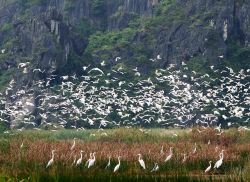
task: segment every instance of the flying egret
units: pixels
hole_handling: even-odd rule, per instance
[[[121,156],[119,156],[118,159],[118,163],[115,167],[113,172],[115,173],[116,172],[119,170],[121,162],[120,161]]]
[[[212,165],[212,161],[209,161],[209,166],[206,168],[205,173],[209,172],[211,169]]]
[[[3,55],[5,53],[6,49],[2,49],[1,52]]]
[[[106,66],[106,64],[104,60],[101,62],[101,66]]]
[[[157,58],[158,60],[162,59],[160,55],[158,53]]]
[[[116,62],[122,58],[120,57],[116,57],[115,60]]]
[[[82,155],[83,151],[81,149],[80,154],[80,158],[77,160],[76,165],[77,166],[79,166],[82,162],[82,158],[83,156]]]
[[[52,150],[52,157],[49,161],[46,166],[47,169],[49,167],[53,164],[54,160],[54,156],[55,150]]]
[[[137,154],[139,155],[139,160],[138,158],[139,163],[144,170],[146,169],[145,163],[141,156],[141,154]]]

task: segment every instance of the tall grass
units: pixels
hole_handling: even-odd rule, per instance
[[[249,154],[250,150],[250,132],[244,131],[240,132],[236,130],[228,130],[219,137],[212,128],[200,133],[197,129],[179,130],[169,130],[159,129],[145,130],[121,128],[117,129],[100,131],[96,130],[76,131],[71,130],[51,131],[31,131],[17,132],[13,131],[9,134],[1,134],[0,139],[0,171],[1,181],[18,181],[22,180],[31,181],[231,181],[246,181],[250,180],[249,170],[250,166]],[[97,158],[96,163],[91,169],[87,169],[83,164],[79,167],[72,166],[74,156],[80,157],[80,150],[84,150],[84,163],[89,159],[89,153],[95,151]],[[204,175],[204,171],[211,159],[213,163],[218,160],[218,154],[223,148],[225,151],[225,157],[222,167]],[[55,162],[49,170],[45,168],[46,164],[51,157],[51,150],[56,148]],[[138,153],[141,153],[148,169],[145,171],[140,168],[138,161]],[[116,175],[112,172],[114,167],[117,163],[117,156],[122,156],[121,167]],[[171,161],[164,163],[165,159],[170,147],[174,147],[174,155]],[[150,172],[156,162],[160,165],[160,170],[154,174]],[[77,138],[75,150],[70,151],[73,137]],[[105,170],[109,155],[112,157],[110,169]],[[189,156],[187,160],[184,164],[182,162],[184,152]],[[194,143],[197,143],[197,152],[193,155]],[[161,145],[164,147],[165,155],[160,155]],[[209,139],[211,142],[210,146],[207,144]],[[21,143],[24,143],[21,149]]]

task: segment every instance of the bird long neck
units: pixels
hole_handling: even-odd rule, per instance
[[[139,155],[139,160],[141,160],[141,155]]]
[[[52,159],[54,159],[54,151],[52,151]]]
[[[80,154],[80,159],[82,159],[82,151]]]
[[[224,156],[223,151],[221,154],[221,160],[223,160]]]
[[[120,158],[118,156],[118,165],[120,165]]]

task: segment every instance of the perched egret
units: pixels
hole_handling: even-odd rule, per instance
[[[141,156],[141,154],[137,154],[139,155],[139,159],[138,159],[140,166],[144,169],[146,169],[145,163]]]
[[[52,157],[49,161],[46,166],[47,169],[49,167],[53,164],[54,160],[54,156],[55,150],[52,150]]]
[[[212,165],[212,161],[209,161],[209,166],[206,168],[205,173],[209,172],[211,169]]]
[[[109,156],[109,160],[107,165],[106,165],[105,169],[107,169],[111,166],[111,162],[110,159],[111,161],[111,156]]]
[[[89,159],[88,168],[89,168],[93,166],[95,162],[96,158],[95,157],[95,152],[93,153],[93,157],[90,161]]]
[[[115,173],[116,172],[119,170],[121,162],[120,161],[121,156],[119,156],[118,159],[118,163],[115,167],[113,172]]]
[[[172,157],[173,155],[173,147],[170,147],[170,152],[168,156],[166,157],[165,162],[169,161]]]
[[[223,151],[224,153],[224,150],[222,150],[219,156],[220,156],[220,159],[215,163],[214,168],[214,169],[218,168],[217,169],[221,166],[223,162],[224,155]]]
[[[92,161],[92,154],[94,153],[90,153],[90,158],[86,161],[85,166],[89,166],[88,165],[90,161],[91,159]]]
[[[82,162],[82,158],[83,156],[82,155],[83,151],[81,149],[80,154],[80,158],[77,160],[76,165],[77,166],[79,166]]]
[[[211,143],[210,139],[207,144],[210,145]]]
[[[159,168],[158,163],[155,163],[155,165],[153,169],[152,168],[151,172],[155,172],[159,170]]]

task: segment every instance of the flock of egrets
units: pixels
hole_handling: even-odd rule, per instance
[[[93,68],[89,65],[83,67],[84,75],[80,76],[72,75],[65,75],[60,77],[61,84],[54,84],[53,80],[58,80],[58,76],[53,74],[47,78],[38,80],[34,80],[33,87],[29,88],[25,86],[16,90],[14,78],[9,84],[5,92],[1,95],[0,120],[6,122],[12,122],[13,127],[23,126],[36,128],[40,126],[48,127],[52,129],[63,128],[102,128],[118,126],[125,126],[129,127],[137,125],[142,126],[177,127],[183,128],[196,125],[207,127],[222,124],[229,127],[245,127],[249,124],[250,108],[249,110],[250,100],[249,90],[250,82],[250,70],[241,70],[237,72],[227,66],[222,70],[216,70],[212,65],[209,69],[210,75],[206,74],[202,75],[190,70],[184,62],[181,68],[171,65],[166,69],[157,69],[150,77],[141,76],[139,67],[130,70],[121,65],[116,67],[109,72],[105,71],[102,66]],[[31,69],[29,63],[20,63],[19,70],[27,70]],[[43,75],[45,71],[38,69],[32,70],[39,74]]]
[[[92,152],[94,153],[90,153],[90,157],[86,162],[84,166],[88,168],[88,169],[94,166],[96,162],[96,152]],[[77,156],[75,154],[73,162],[71,166],[74,167],[78,167],[82,165],[83,165],[83,150],[80,150],[80,156],[77,160]],[[222,166],[224,157],[224,150],[220,150],[222,151],[219,154],[219,160],[217,160],[214,164],[213,169],[216,170],[220,168]],[[187,163],[188,158],[191,155],[195,155],[197,152],[197,146],[195,142],[195,146],[193,150],[188,154],[185,153],[181,162],[183,165],[186,161]],[[165,164],[169,162],[171,160],[173,160],[174,153],[173,151],[173,147],[170,147],[169,152],[169,154],[168,152],[164,161]],[[138,153],[138,163],[142,169],[146,171],[146,165],[144,160],[143,159],[142,154]],[[48,162],[46,166],[46,168],[48,168],[53,165],[56,150],[52,150],[52,157]],[[122,156],[118,156],[118,162],[113,169],[113,173],[118,172],[118,171],[121,165],[121,160]],[[160,168],[159,164],[155,163],[153,168],[149,171],[152,172],[157,172]],[[209,173],[212,169],[212,161],[209,161],[209,165],[204,171],[204,173]],[[106,170],[111,168],[111,156],[109,156],[109,159],[105,169]],[[73,143],[70,149],[72,152],[75,148],[76,144],[76,138],[74,138]],[[165,155],[165,154],[164,150],[162,145],[160,152],[159,150],[159,155]]]

